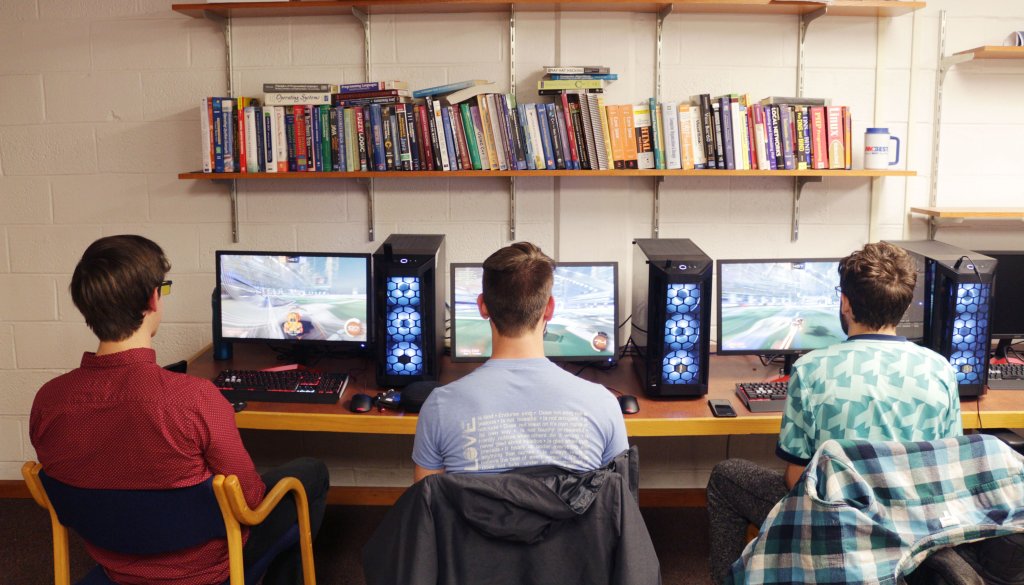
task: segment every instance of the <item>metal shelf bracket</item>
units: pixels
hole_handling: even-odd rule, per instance
[[[804,93],[805,83],[805,70],[804,65],[805,41],[808,28],[811,23],[821,17],[827,15],[828,11],[827,6],[814,11],[800,15],[799,20],[798,43],[797,68],[797,97],[802,97]]]
[[[806,184],[810,182],[820,183],[823,178],[819,176],[818,177],[810,176],[799,176],[794,178],[794,184],[792,210],[791,231],[791,241],[794,242],[798,241],[799,235],[800,201],[803,189]]]
[[[668,4],[660,10],[657,17],[656,26],[655,103],[660,105],[662,90],[662,66],[664,21],[673,12],[673,4]],[[654,177],[653,189],[652,232],[652,238],[657,239],[660,234],[660,192],[665,176]]]
[[[367,203],[368,241],[372,242],[375,241],[375,187],[373,178],[360,178],[355,181],[364,186],[366,191]]]
[[[652,234],[652,238],[656,239],[659,238],[660,232],[660,190],[665,178],[664,176],[654,177],[653,192],[653,201]]]

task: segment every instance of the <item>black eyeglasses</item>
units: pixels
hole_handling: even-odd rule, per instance
[[[169,280],[165,280],[160,283],[158,289],[158,293],[161,297],[163,296],[167,296],[171,293],[171,289],[173,281]]]
[[[836,286],[834,289],[837,297],[839,297],[842,295],[842,291],[841,286]]]

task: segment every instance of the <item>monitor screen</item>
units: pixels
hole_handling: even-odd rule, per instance
[[[598,263],[559,263],[554,272],[553,295],[555,302],[555,312],[544,333],[545,355],[553,360],[564,361],[590,361],[614,359],[616,349],[617,281],[617,262]],[[476,300],[482,292],[483,267],[479,264],[451,264],[452,294],[451,344],[453,361],[480,361],[492,355],[490,324],[480,316]]]
[[[825,347],[845,340],[839,317],[840,296],[835,289],[839,284],[838,259],[773,259],[769,260],[721,260],[718,264],[718,353],[756,354],[799,353]]]
[[[285,342],[367,342],[368,332],[369,254],[352,254],[217,251],[217,282],[220,293],[220,311],[214,317],[225,341],[243,340]]]
[[[1019,292],[1024,290],[1024,251],[978,251],[979,253],[997,259],[994,288],[993,301],[990,317],[991,337],[1001,339],[1009,339],[1024,338],[1024,303],[1020,302]]]

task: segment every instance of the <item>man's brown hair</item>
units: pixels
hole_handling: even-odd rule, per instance
[[[840,261],[839,268],[841,292],[847,297],[855,321],[865,326],[877,329],[898,324],[912,300],[917,278],[915,263],[904,250],[884,242],[868,244]]]
[[[146,238],[135,235],[118,235],[101,238],[89,246],[76,266],[69,288],[74,304],[83,315],[87,324],[101,341],[121,341],[131,336],[141,326],[152,292],[160,286],[171,266],[159,245]]]
[[[527,242],[518,242],[498,250],[485,260],[483,267],[483,298],[492,322],[500,334],[507,337],[519,337],[536,325],[542,316],[552,291],[555,263],[534,244]]]

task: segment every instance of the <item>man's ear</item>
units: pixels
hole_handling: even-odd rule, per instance
[[[154,288],[149,298],[147,303],[147,307],[146,311],[149,313],[156,312],[158,309],[158,304],[160,300],[159,288]]]
[[[552,319],[555,308],[555,301],[553,296],[549,298],[543,314],[543,321],[548,322]]]
[[[489,313],[486,306],[484,302],[483,295],[479,294],[477,298],[477,304],[479,312],[482,318],[486,319],[484,320],[490,319]]]

